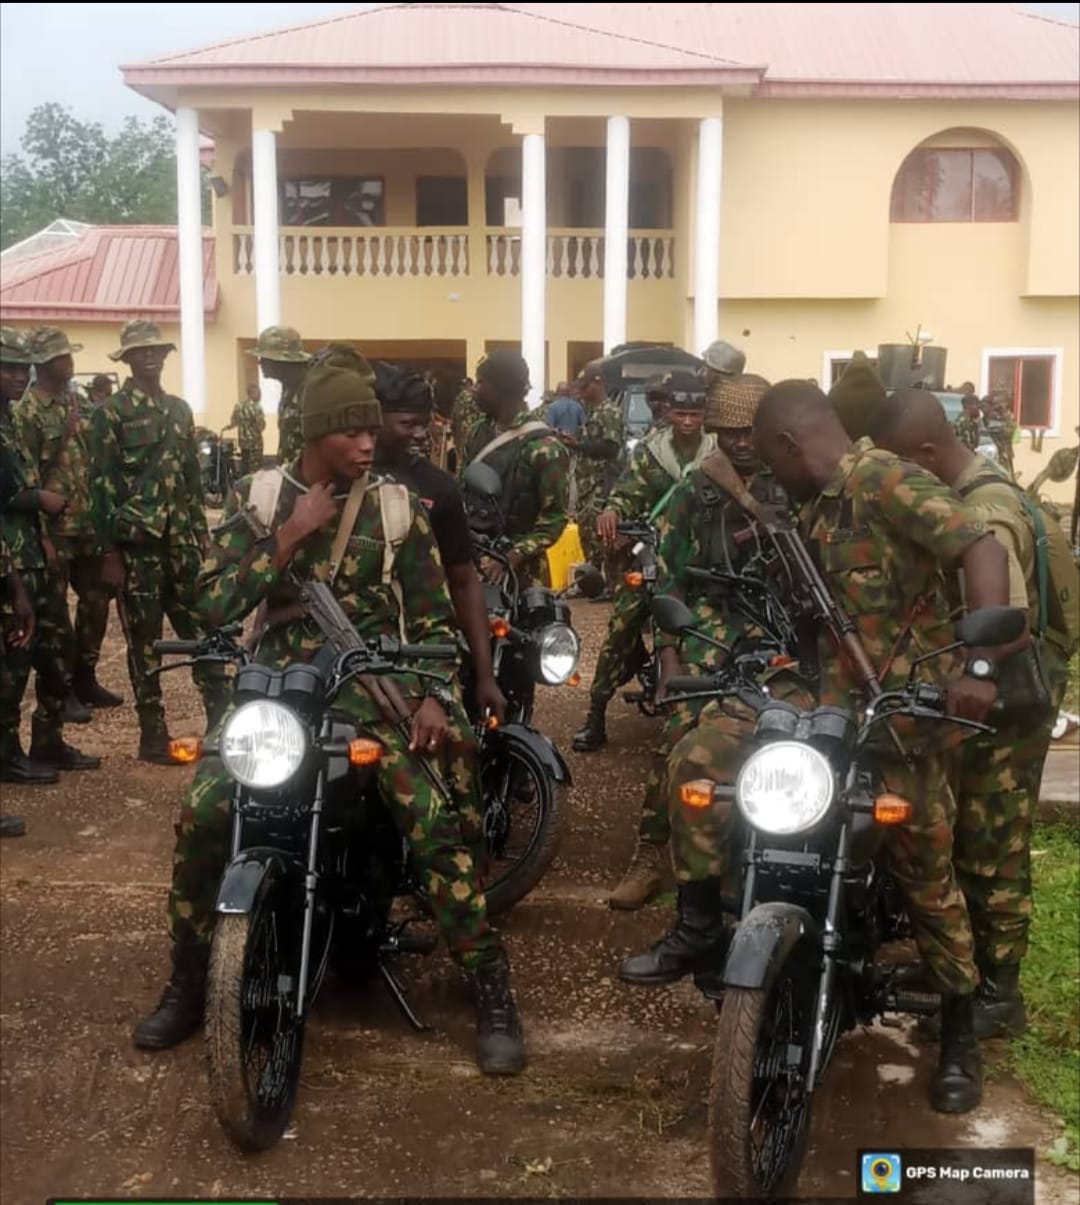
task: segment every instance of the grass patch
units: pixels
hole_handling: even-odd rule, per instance
[[[1080,1171],[1080,933],[1076,922],[1080,913],[1080,831],[1073,825],[1036,826],[1032,841],[1035,918],[1031,927],[1030,948],[1023,965],[1022,983],[1029,1021],[1029,1032],[1010,1043],[1011,1065],[1033,1096],[1060,1117],[1066,1130],[1047,1156],[1054,1162]]]
[[[1063,709],[1074,714],[1080,714],[1080,653],[1072,658],[1068,670],[1068,678],[1063,703]]]

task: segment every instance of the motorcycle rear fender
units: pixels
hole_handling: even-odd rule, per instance
[[[279,850],[263,847],[254,847],[240,852],[227,868],[218,890],[215,911],[220,914],[246,914],[251,912],[260,896],[264,885],[288,873],[287,859]]]
[[[786,956],[800,939],[808,938],[816,943],[820,942],[820,928],[812,916],[801,906],[783,902],[770,902],[756,905],[738,926],[725,963],[723,979],[726,986],[750,989],[762,989],[769,985]]]
[[[508,724],[492,732],[487,739],[499,742],[516,743],[524,745],[549,776],[556,782],[570,786],[572,782],[571,773],[560,751],[547,737],[537,730],[522,724]]]

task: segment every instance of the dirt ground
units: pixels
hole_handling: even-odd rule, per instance
[[[2,844],[2,960],[0,964],[0,1193],[6,1205],[35,1205],[59,1195],[528,1196],[703,1196],[709,1193],[705,1093],[715,1012],[688,984],[650,991],[627,988],[616,979],[617,961],[660,935],[670,914],[666,904],[633,916],[609,912],[604,899],[629,856],[653,724],[617,701],[610,710],[610,745],[601,755],[568,755],[574,775],[569,830],[559,860],[540,887],[504,923],[527,1033],[531,1065],[518,1081],[484,1081],[473,1067],[470,1011],[459,978],[443,953],[402,963],[412,1003],[434,1032],[413,1034],[380,987],[353,995],[328,980],[309,1027],[302,1090],[286,1140],[260,1157],[242,1157],[220,1132],[207,1100],[200,1040],[154,1056],[132,1049],[130,1027],[155,1003],[168,967],[164,917],[174,813],[191,771],[144,766],[134,760],[137,730],[129,706],[67,732],[68,739],[105,759],[101,772],[67,775],[55,788],[4,788],[3,809],[27,817],[29,834]],[[916,1046],[908,1030],[876,1029],[844,1037],[815,1107],[811,1141],[800,1194],[854,1197],[856,1149],[887,1146],[1047,1146],[1058,1131],[1001,1069],[991,1071],[984,1105],[971,1117],[934,1116],[924,1102],[935,1049]],[[565,752],[588,702],[584,689],[545,692],[538,719]],[[200,707],[185,673],[165,678],[170,725],[175,734],[196,731]],[[607,606],[580,603],[574,612],[585,639],[587,683],[608,612]],[[1076,1180],[1039,1160],[1039,1201],[1076,1200]],[[101,677],[131,698],[114,619]]]

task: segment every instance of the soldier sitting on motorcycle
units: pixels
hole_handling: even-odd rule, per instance
[[[288,471],[268,470],[277,483],[276,497],[251,499],[261,474],[238,483],[199,578],[201,616],[209,629],[246,617],[267,599],[267,626],[255,653],[256,662],[277,668],[311,659],[325,642],[298,604],[297,580],[327,580],[361,637],[403,637],[413,643],[455,643],[457,636],[444,575],[426,513],[408,494],[403,536],[395,549],[384,518],[383,489],[400,491],[373,478],[357,509],[341,506],[353,483],[370,474],[381,415],[365,360],[365,374],[327,362],[309,373],[300,402],[304,453]],[[406,673],[392,678],[358,679],[338,696],[336,706],[349,712],[385,749],[378,773],[382,798],[409,845],[430,897],[433,914],[451,952],[471,982],[477,1014],[477,1062],[486,1074],[517,1074],[526,1063],[521,1026],[511,991],[507,956],[497,933],[490,927],[465,825],[480,822],[472,760],[476,750],[466,717],[452,695]],[[203,762],[180,808],[168,911],[174,970],[156,1010],[135,1028],[134,1044],[145,1049],[171,1048],[201,1025],[217,886],[228,856],[232,784],[217,758]],[[445,807],[419,762],[430,758],[444,775],[454,807]],[[332,564],[331,551],[342,521],[353,523],[341,564]],[[249,505],[269,518],[259,526],[245,517]],[[395,725],[406,721],[407,737]]]

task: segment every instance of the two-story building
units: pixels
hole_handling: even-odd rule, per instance
[[[698,351],[719,334],[746,349],[750,368],[770,378],[813,377],[827,387],[851,353],[927,330],[948,352],[947,380],[1010,392],[1020,426],[1047,444],[1033,460],[1028,438],[1016,461],[1027,479],[1080,418],[1080,39],[1077,28],[1000,5],[665,4],[386,5],[123,68],[127,85],[176,113],[180,215],[172,294],[181,355],[177,385],[210,424],[222,424],[255,366],[244,353],[261,327],[280,322],[297,327],[312,350],[332,339],[355,340],[368,355],[468,373],[493,346],[521,345],[537,392],[625,340],[655,340]],[[199,217],[200,135],[212,137],[213,229],[204,232]],[[113,345],[114,334],[68,321],[88,349]],[[5,322],[19,319],[5,292],[0,307]]]

